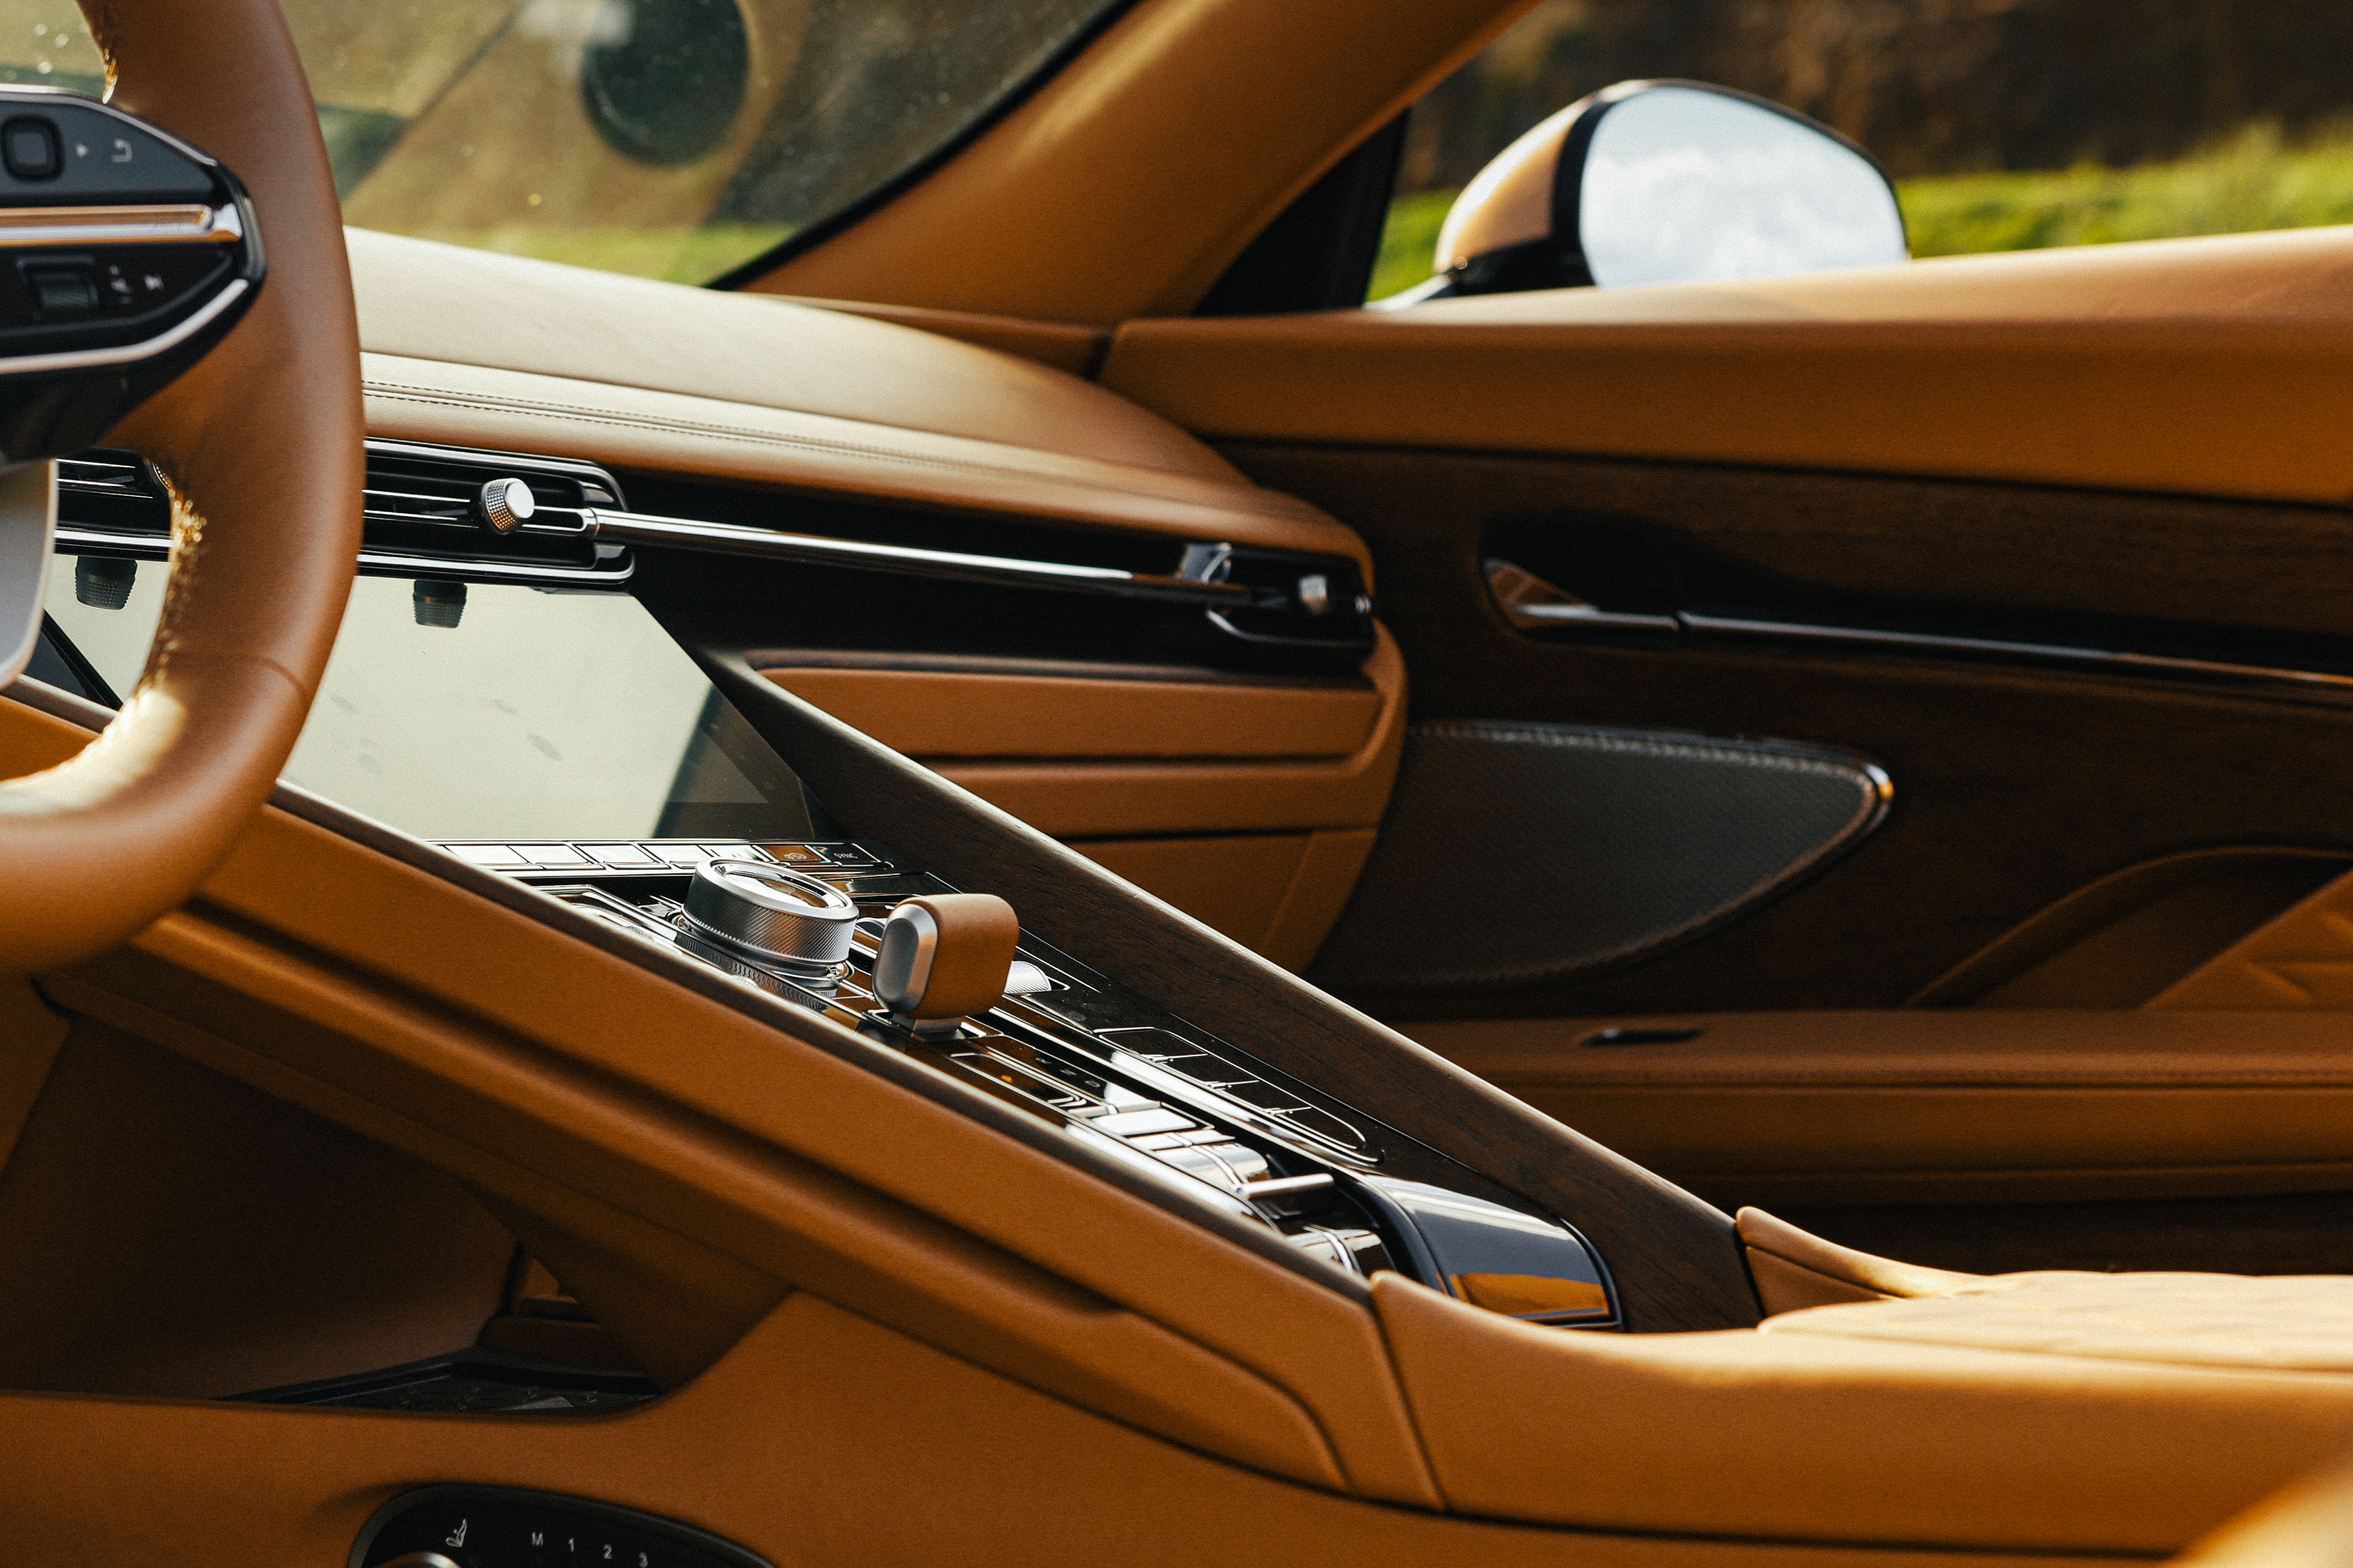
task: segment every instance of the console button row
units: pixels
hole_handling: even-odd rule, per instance
[[[859,845],[846,843],[664,841],[582,841],[439,842],[440,848],[485,869],[529,874],[544,872],[591,873],[607,870],[642,874],[670,874],[692,870],[710,859],[732,857],[765,858],[798,868],[884,870],[888,864]]]
[[[1099,1037],[1118,1049],[1255,1110],[1271,1121],[1321,1146],[1345,1152],[1364,1161],[1374,1158],[1368,1141],[1359,1130],[1338,1116],[1260,1078],[1237,1064],[1165,1028],[1135,1027],[1098,1030]]]

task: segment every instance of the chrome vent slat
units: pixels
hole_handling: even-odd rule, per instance
[[[633,556],[591,542],[586,508],[616,501],[621,492],[610,475],[590,464],[374,440],[369,442],[362,507],[366,535],[356,564],[364,574],[419,576],[442,574],[476,581],[517,583],[546,587],[618,588],[634,574]],[[135,453],[95,447],[60,460],[58,549],[159,559],[168,552],[169,508]],[[540,502],[535,516],[507,534],[498,534],[476,521],[476,500],[487,481],[522,478]]]

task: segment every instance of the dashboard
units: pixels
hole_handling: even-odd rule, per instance
[[[1481,1307],[1546,1326],[1617,1328],[1624,1320],[1607,1263],[1575,1226],[1350,1103],[1187,1018],[1181,998],[1153,998],[1025,930],[980,1004],[950,1018],[920,1017],[892,1001],[891,926],[912,904],[970,892],[887,843],[850,833],[633,591],[669,552],[747,549],[724,521],[670,517],[617,544],[590,525],[626,513],[619,478],[577,460],[397,442],[371,443],[367,543],[334,655],[285,782],[659,951],[827,1018],[1132,1173],[1174,1210],[1249,1226],[1348,1277],[1392,1268]],[[127,454],[89,452],[62,465],[60,551],[34,677],[109,706],[136,683],[161,604],[168,521],[159,488]],[[1159,574],[1137,559],[1066,592],[1176,616],[1255,658],[1360,654],[1371,606],[1345,560],[1193,547]],[[596,1408],[652,1393],[477,1355],[252,1394],[260,1400],[421,1408]],[[768,538],[824,570],[999,586],[1039,563],[769,530]],[[838,931],[775,915],[803,906],[835,910]],[[842,564],[823,552],[860,544],[878,554]],[[1302,578],[1323,602],[1312,612],[1297,603]]]

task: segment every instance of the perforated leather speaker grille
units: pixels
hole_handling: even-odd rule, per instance
[[[1885,814],[1892,794],[1885,773],[1862,758],[1788,744],[1548,724],[1456,721],[1413,725],[1379,842],[1350,903],[1309,975],[1327,987],[1381,991],[1497,988],[1556,981],[1620,965],[1692,938],[1753,907],[1862,839]]]

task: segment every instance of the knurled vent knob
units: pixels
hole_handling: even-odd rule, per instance
[[[535,499],[527,482],[518,477],[491,480],[482,487],[479,499],[482,520],[493,530],[501,533],[509,532],[533,515],[536,509]]]

